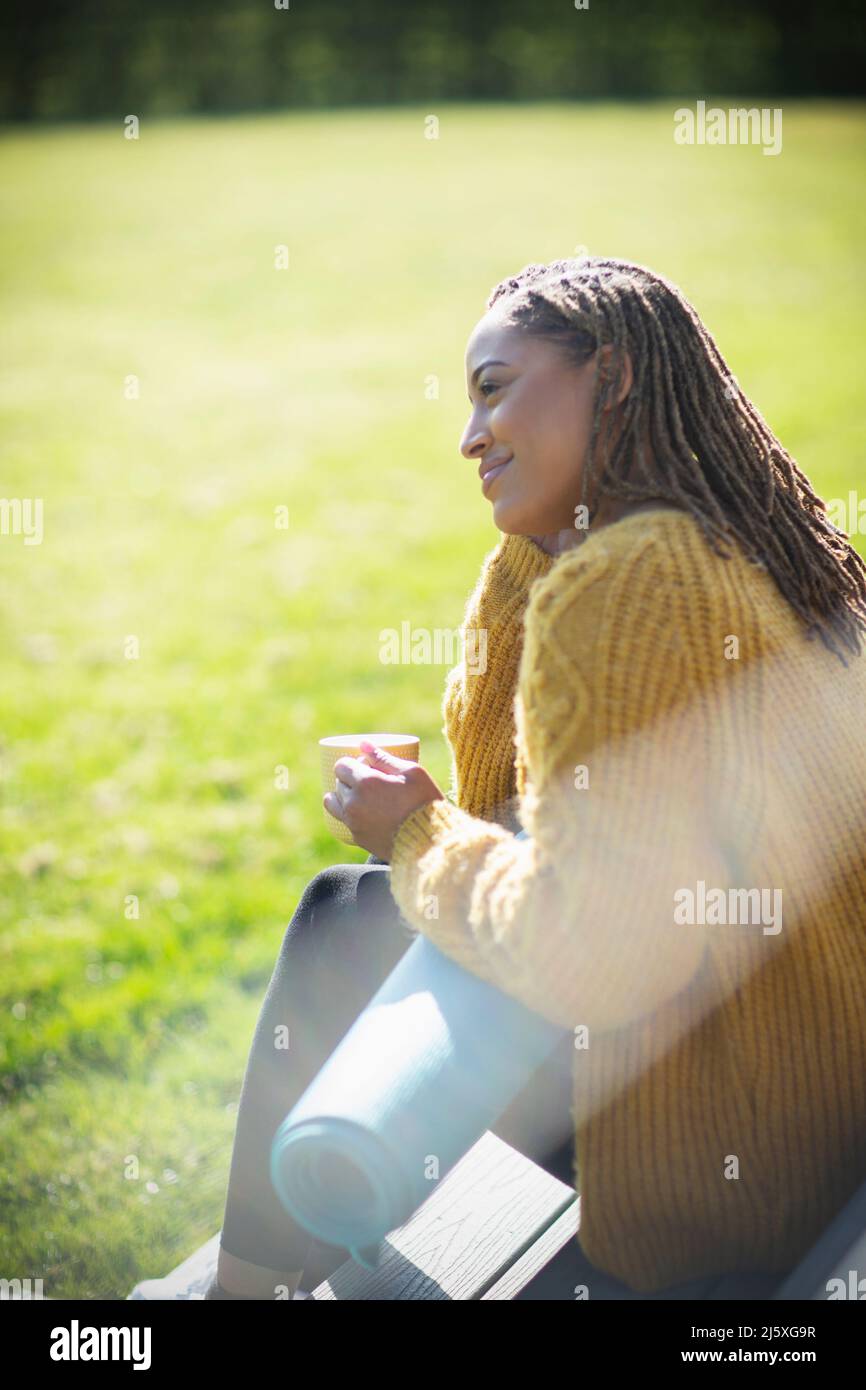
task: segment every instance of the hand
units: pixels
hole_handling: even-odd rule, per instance
[[[378,858],[390,861],[394,838],[400,825],[407,816],[424,804],[445,796],[423,767],[414,761],[397,757],[366,741],[361,741],[362,757],[342,757],[333,765],[337,782],[336,791],[324,794],[323,805],[330,814],[347,825],[357,844]]]
[[[541,536],[529,536],[528,538],[548,554],[553,556],[580,545],[586,537],[587,531],[571,526],[558,531]]]

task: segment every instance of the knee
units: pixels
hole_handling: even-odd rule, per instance
[[[327,897],[331,897],[338,891],[345,878],[346,869],[353,866],[339,865],[331,865],[320,871],[307,883],[301,901],[308,898],[313,901],[318,901]]]
[[[362,866],[354,865],[332,865],[318,872],[306,885],[285,933],[284,948],[301,935],[323,937],[327,931],[327,924],[344,916],[343,909],[356,898],[358,872]]]
[[[317,955],[323,950],[327,933],[325,905],[335,897],[334,872],[331,867],[316,874],[306,885],[290,919],[285,927],[277,958],[276,971],[281,971],[294,968],[312,952]]]
[[[353,919],[358,910],[390,898],[389,873],[381,873],[379,867],[366,863],[332,865],[318,872],[307,884],[287,930],[288,938],[305,923],[313,925],[314,929],[321,932],[326,922]]]
[[[287,928],[287,936],[291,935],[292,930],[311,920],[317,912],[327,903],[333,903],[343,893],[342,872],[345,866],[330,866],[318,872],[306,885]]]

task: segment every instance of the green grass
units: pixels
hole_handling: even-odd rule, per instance
[[[439,141],[423,139],[424,109],[144,124],[138,143],[102,126],[2,133],[5,368],[0,385],[3,443],[0,495],[44,498],[44,544],[0,537],[0,834],[1,1275],[42,1278],[51,1297],[124,1297],[136,1278],[164,1272],[219,1227],[246,1051],[282,933],[306,881],[329,863],[367,857],[332,840],[322,824],[315,739],[331,731],[395,726],[421,734],[424,765],[444,785],[450,760],[438,733],[445,666],[385,666],[377,658],[382,627],[456,627],[482,557],[498,538],[474,471],[456,451],[467,413],[464,344],[494,283],[528,263],[573,254],[575,245],[644,262],[673,278],[693,301],[741,383],[824,497],[844,496],[863,474],[864,156],[864,106],[785,106],[783,154],[768,159],[755,147],[677,147],[672,140],[674,102],[651,106],[442,108]],[[289,246],[289,271],[273,269],[277,244]],[[140,399],[123,398],[128,375],[140,378]],[[289,790],[275,789],[276,766],[289,767]],[[439,399],[424,396],[429,375],[439,377]],[[123,656],[127,636],[138,638],[139,658]],[[278,506],[288,507],[288,530],[273,525]]]

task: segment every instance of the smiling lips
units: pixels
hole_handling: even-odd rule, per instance
[[[482,492],[486,493],[495,478],[507,467],[511,460],[507,459],[497,463],[491,464],[489,460],[482,461],[479,467],[479,474],[482,480]]]

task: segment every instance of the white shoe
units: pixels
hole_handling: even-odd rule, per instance
[[[165,1277],[146,1280],[136,1284],[126,1300],[203,1300],[206,1291],[216,1274],[219,1250],[220,1231],[212,1239]]]

